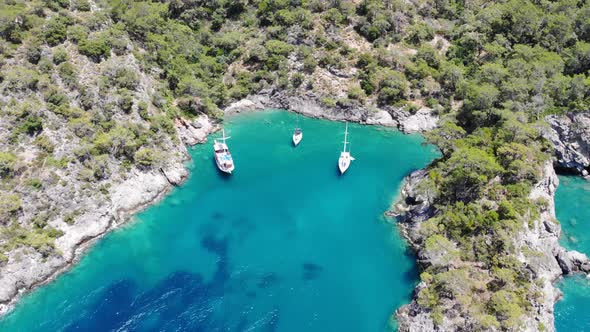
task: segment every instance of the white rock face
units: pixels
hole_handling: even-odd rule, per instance
[[[224,111],[224,113],[228,114],[241,112],[244,111],[249,111],[259,109],[259,105],[258,105],[253,101],[249,99],[243,99],[241,100],[233,103],[228,106]]]
[[[394,120],[390,113],[386,111],[382,110],[380,110],[371,115],[366,121],[367,124],[376,125],[388,126],[392,127],[396,127],[398,126],[398,122]]]
[[[432,110],[428,108],[420,108],[415,114],[411,114],[403,119],[399,119],[399,126],[401,130],[407,133],[416,132],[424,132],[429,131],[437,127],[439,117],[432,114]]]
[[[182,141],[191,146],[196,144],[203,143],[206,141],[208,135],[212,132],[216,130],[216,126],[213,123],[208,116],[203,114],[198,116],[197,118],[191,121],[182,118],[175,120],[175,126]]]
[[[142,205],[156,198],[161,193],[169,187],[169,182],[163,174],[155,172],[148,173],[135,173],[131,178],[112,189],[110,193],[111,195],[112,206],[111,210],[114,216],[118,216],[120,212],[125,212],[133,210]]]
[[[177,186],[181,184],[188,176],[188,171],[183,167],[173,167],[175,168],[171,168],[163,169],[161,170],[164,175],[170,184]]]
[[[562,116],[552,115],[545,118],[549,126],[541,129],[542,135],[553,143],[556,157],[555,166],[572,171],[586,176],[589,172],[585,169],[590,167],[590,113],[583,112],[581,113],[573,113]]]

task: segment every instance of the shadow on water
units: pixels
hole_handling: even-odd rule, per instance
[[[306,262],[302,264],[303,270],[302,280],[307,281],[311,281],[317,279],[320,275],[323,270],[323,266],[310,262]]]
[[[245,330],[251,326],[246,311],[235,325],[221,315],[214,314],[227,295],[230,288],[231,278],[228,265],[228,240],[205,235],[201,241],[201,246],[208,251],[217,255],[218,259],[214,276],[210,282],[205,282],[201,274],[182,271],[176,271],[147,291],[141,292],[137,284],[129,279],[121,280],[112,284],[104,290],[96,303],[88,310],[88,314],[66,326],[64,331],[93,331],[128,330],[186,330],[190,331]],[[275,308],[270,313],[263,326],[257,326],[264,331],[275,331],[280,311]],[[279,278],[273,273],[268,273],[259,281],[262,288],[279,282]]]

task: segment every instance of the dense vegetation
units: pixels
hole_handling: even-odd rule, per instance
[[[420,276],[427,286],[418,295],[419,304],[430,309],[437,324],[446,312],[445,299],[459,299],[461,313],[477,318],[477,329],[494,327],[515,328],[539,295],[529,270],[514,257],[522,248],[515,248],[512,236],[537,217],[546,203],[527,199],[533,184],[538,181],[549,149],[533,125],[546,114],[589,109],[590,101],[590,4],[586,1],[561,0],[455,1],[235,0],[175,0],[169,1],[91,0],[4,0],[0,5],[1,125],[4,144],[0,146],[0,197],[1,251],[5,253],[24,245],[50,256],[54,238],[62,234],[46,222],[61,213],[55,207],[39,206],[37,215],[22,215],[22,197],[56,186],[68,186],[64,173],[106,194],[110,176],[135,168],[146,170],[165,162],[165,151],[175,133],[173,118],[203,114],[221,118],[220,109],[237,99],[269,88],[297,93],[312,92],[328,107],[364,105],[385,109],[404,108],[410,112],[425,106],[442,115],[441,127],[428,135],[440,148],[444,156],[430,168],[430,179],[423,185],[439,212],[423,226],[426,253],[436,260]],[[38,151],[31,161],[21,149],[29,143]],[[66,212],[64,222],[72,224],[81,211]],[[62,127],[65,137],[47,133]],[[64,150],[63,143],[75,146],[71,151]],[[0,253],[0,266],[7,257]]]

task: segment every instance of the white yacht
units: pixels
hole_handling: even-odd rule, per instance
[[[297,146],[300,142],[301,141],[303,136],[301,128],[299,126],[299,117],[298,115],[297,122],[297,126],[294,131],[292,138],[294,146]]]
[[[351,156],[350,151],[346,151],[346,147],[349,142],[347,142],[347,137],[348,133],[347,126],[348,128],[348,124],[346,121],[345,137],[344,142],[344,146],[343,150],[340,155],[338,162],[338,166],[341,173],[342,174],[344,174],[349,167],[351,162],[351,161],[355,160],[355,158]]]
[[[220,141],[214,139],[214,149],[215,159],[217,166],[219,170],[225,173],[231,174],[235,167],[231,154],[225,141],[231,137],[225,137],[225,132],[223,129],[223,134]]]

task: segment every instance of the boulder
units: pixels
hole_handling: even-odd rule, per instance
[[[585,112],[579,113],[570,113],[562,116],[554,115],[547,116],[545,119],[549,126],[541,128],[542,135],[553,143],[555,151],[555,158],[554,163],[557,168],[570,172],[586,176],[588,173],[587,168],[590,167],[590,113]]]

